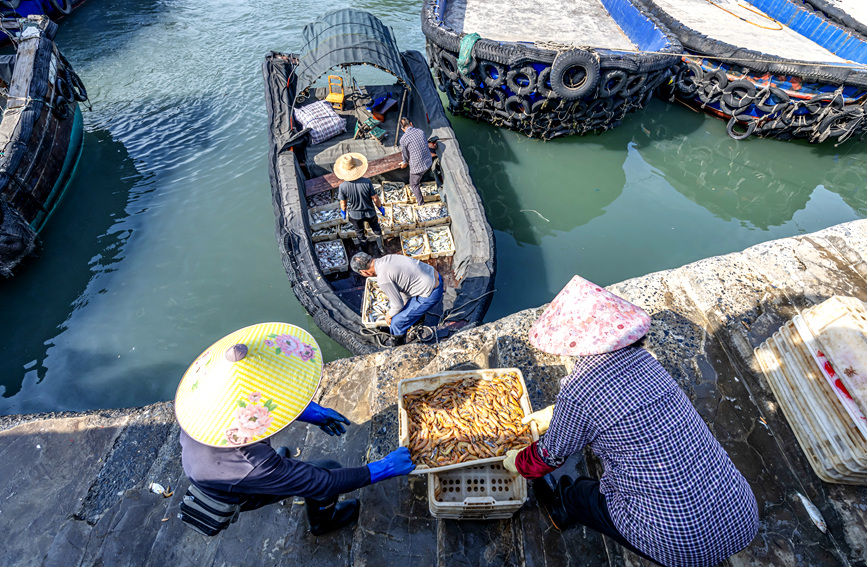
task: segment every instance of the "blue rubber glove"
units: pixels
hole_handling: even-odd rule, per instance
[[[371,477],[371,484],[390,478],[397,476],[405,475],[414,470],[415,466],[410,459],[410,453],[406,447],[401,447],[390,453],[380,460],[372,462],[367,465],[369,469]]]
[[[340,214],[343,219],[346,220],[347,214],[345,210],[340,210]]]
[[[327,434],[332,436],[336,435],[339,436],[346,432],[344,424],[349,425],[350,421],[338,412],[329,408],[325,408],[311,401],[307,407],[296,420],[319,426]]]
[[[380,215],[385,216],[386,213],[385,212],[384,206],[380,206],[378,209]]]

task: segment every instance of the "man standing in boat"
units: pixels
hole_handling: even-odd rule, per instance
[[[342,218],[349,221],[355,229],[357,235],[352,241],[360,247],[365,230],[364,223],[368,224],[375,235],[377,244],[380,254],[385,254],[385,249],[383,243],[381,227],[376,214],[376,208],[384,215],[385,211],[373,185],[369,179],[363,176],[369,166],[366,157],[359,153],[348,153],[339,157],[335,163],[333,169],[334,175],[344,181],[339,185],[338,194]]]
[[[360,252],[351,257],[350,266],[354,271],[366,277],[376,277],[378,286],[389,298],[389,311],[385,320],[390,326],[391,337],[386,341],[386,346],[397,346],[405,344],[407,330],[423,316],[434,308],[442,298],[444,287],[442,277],[433,267],[416,259],[401,255],[391,254],[375,259],[366,253]]]
[[[403,134],[399,143],[403,159],[400,164],[401,168],[409,167],[409,185],[415,197],[417,205],[422,206],[424,202],[420,187],[421,180],[432,165],[431,149],[428,144],[427,138],[422,130],[414,127],[406,117],[400,119],[400,124]]]
[[[555,405],[526,416],[523,422],[535,421],[543,437],[521,451],[509,450],[503,467],[533,481],[534,494],[558,530],[581,524],[608,536],[629,549],[662,565],[711,567],[748,546],[759,527],[757,503],[749,486],[679,386],[653,356],[635,343],[649,331],[650,317],[640,308],[586,280],[577,276],[559,293],[528,332],[529,343],[544,352],[576,358],[573,372],[561,380]],[[601,479],[561,477],[555,482],[550,473],[562,465],[569,456],[581,453],[587,445],[605,466]]]

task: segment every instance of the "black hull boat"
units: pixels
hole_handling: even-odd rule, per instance
[[[425,0],[422,16],[422,29],[426,37],[428,54],[439,87],[447,96],[450,110],[454,113],[518,131],[532,137],[550,138],[606,130],[617,126],[628,112],[643,107],[661,84],[668,82],[680,63],[681,46],[666,29],[631,0],[580,0],[568,2],[520,2],[507,5],[491,0]]]
[[[333,163],[342,153],[359,152],[369,160],[368,178],[394,190],[384,200],[388,216],[381,218],[387,253],[408,253],[405,244],[410,237],[422,238],[427,250],[413,256],[434,266],[443,277],[445,289],[440,320],[426,321],[427,339],[441,338],[453,331],[480,324],[492,298],[495,263],[493,234],[423,56],[415,51],[398,52],[391,30],[367,12],[348,9],[331,12],[303,29],[304,47],[299,54],[270,53],[263,64],[269,120],[269,169],[277,226],[276,234],[284,266],[295,294],[322,331],[356,355],[381,350],[385,336],[367,312],[362,315],[366,279],[350,270],[347,262],[358,250],[377,255],[375,243],[358,234],[336,216],[336,187],[339,182],[330,171]],[[447,211],[448,217],[423,222],[420,209],[412,219],[401,216],[412,206],[403,204],[397,189],[406,180],[407,172],[398,168],[397,125],[400,116],[406,116],[429,136],[438,136],[432,178],[426,186],[431,189],[431,211]],[[397,81],[389,85],[359,84],[351,78],[345,81],[343,108],[326,109],[345,121],[346,131],[318,143],[309,129],[300,127],[297,110],[312,108],[328,97],[329,88],[314,88],[314,83],[330,69],[340,68],[347,72],[350,65],[368,65],[389,73]],[[433,229],[441,236],[447,227],[453,249],[434,248]],[[372,128],[370,119],[377,116],[383,120]],[[361,244],[354,244],[354,237],[361,237]]]
[[[689,105],[727,121],[729,136],[741,140],[753,135],[782,139],[804,139],[816,143],[828,140],[838,142],[863,135],[867,126],[863,104],[867,96],[867,41],[864,36],[824,17],[804,0],[740,0],[637,0],[674,33],[685,49],[684,63],[673,81],[672,95]]]
[[[15,266],[35,249],[36,237],[60,199],[71,177],[81,152],[83,135],[83,125],[78,103],[88,98],[80,79],[52,40],[58,27],[45,16],[37,16],[23,20],[21,36],[16,40],[16,54],[0,57],[0,99],[5,103],[0,129],[0,210],[0,274],[10,276]]]

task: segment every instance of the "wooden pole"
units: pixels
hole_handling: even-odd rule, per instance
[[[406,98],[407,89],[404,87],[397,121],[397,125],[395,135],[395,146],[398,142],[398,135],[400,131],[400,121],[403,116],[405,98]]]

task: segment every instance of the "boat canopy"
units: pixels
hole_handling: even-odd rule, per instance
[[[300,52],[296,73],[298,92],[306,94],[310,87],[332,67],[344,65],[370,65],[385,71],[396,77],[399,83],[408,89],[410,82],[407,78],[392,30],[372,14],[354,9],[340,9],[328,13],[303,28],[302,35],[304,44]]]

